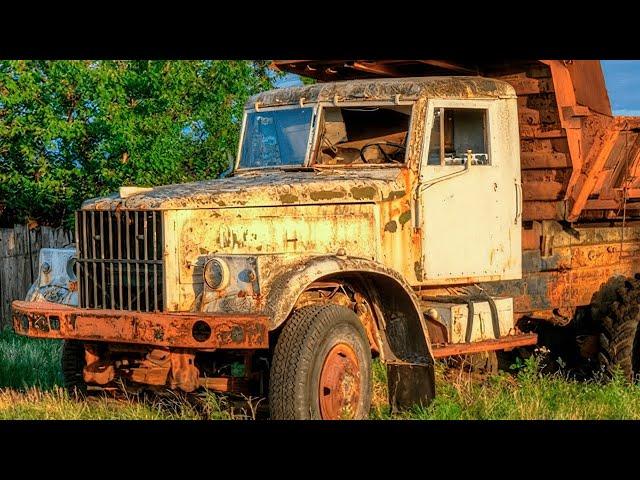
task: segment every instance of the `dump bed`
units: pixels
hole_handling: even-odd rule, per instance
[[[640,217],[640,117],[613,117],[599,61],[565,60],[544,60],[497,62],[447,61],[439,60],[338,60],[320,61],[308,60],[274,61],[275,68],[326,81],[362,78],[425,76],[430,75],[478,75],[505,80],[514,87],[518,96],[522,176],[524,204],[523,221],[554,220],[581,221]]]

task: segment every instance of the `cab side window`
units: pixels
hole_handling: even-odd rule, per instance
[[[469,158],[472,165],[490,165],[489,151],[487,143],[487,109],[454,108],[434,108],[433,119],[427,165],[448,166],[465,165]]]

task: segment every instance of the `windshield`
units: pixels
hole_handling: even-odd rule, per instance
[[[239,164],[239,168],[255,168],[287,165],[300,166],[304,164],[309,138],[313,113],[313,107],[301,108],[279,109],[261,112],[251,112],[247,114],[246,125]]]

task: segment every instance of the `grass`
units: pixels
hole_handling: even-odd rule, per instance
[[[188,402],[177,394],[145,401],[135,396],[117,400],[105,397],[94,397],[81,401],[71,398],[62,387],[62,376],[59,368],[62,341],[29,338],[17,335],[7,328],[0,332],[0,419],[121,419],[125,420],[176,419],[237,419],[252,418],[256,416],[252,409],[255,402],[250,403],[248,407],[240,408],[230,403],[226,398],[210,393],[196,401]]]
[[[379,364],[374,367],[376,383],[371,418],[382,419],[392,418],[434,420],[547,420],[640,419],[640,386],[627,384],[619,374],[609,381],[602,378],[586,381],[574,381],[560,373],[550,374],[540,374],[540,358],[531,357],[517,367],[517,373],[512,374],[504,372],[491,376],[480,382],[468,373],[446,371],[441,363],[437,367],[437,396],[430,406],[425,408],[417,407],[408,412],[392,417],[386,400],[385,368]]]
[[[54,386],[62,386],[62,378],[59,366],[62,342],[57,340],[39,339],[33,339],[15,334],[9,329],[0,330],[0,388],[7,387],[18,389],[23,389],[31,387],[36,387],[43,390],[51,390]]]
[[[391,416],[387,403],[386,370],[380,362],[373,362],[374,379],[373,404],[370,419],[472,420],[477,419],[640,419],[640,385],[629,385],[618,375],[608,382],[602,379],[583,382],[568,379],[560,373],[552,374],[540,374],[540,358],[532,357],[517,365],[515,374],[503,372],[480,381],[464,371],[447,369],[441,364],[436,367],[437,397],[428,407],[416,407],[410,411]],[[188,401],[176,394],[145,401],[135,397],[118,400],[101,397],[80,401],[71,398],[61,387],[62,381],[59,369],[60,342],[23,338],[7,330],[0,332],[0,419],[240,419],[255,418],[255,402],[250,402],[249,406],[239,407],[224,397],[209,393],[197,401]]]

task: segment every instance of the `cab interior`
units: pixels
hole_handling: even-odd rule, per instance
[[[360,106],[326,107],[322,109],[316,159],[314,163],[318,165],[336,165],[401,164],[405,162],[411,115],[411,105],[386,105],[382,106]]]

